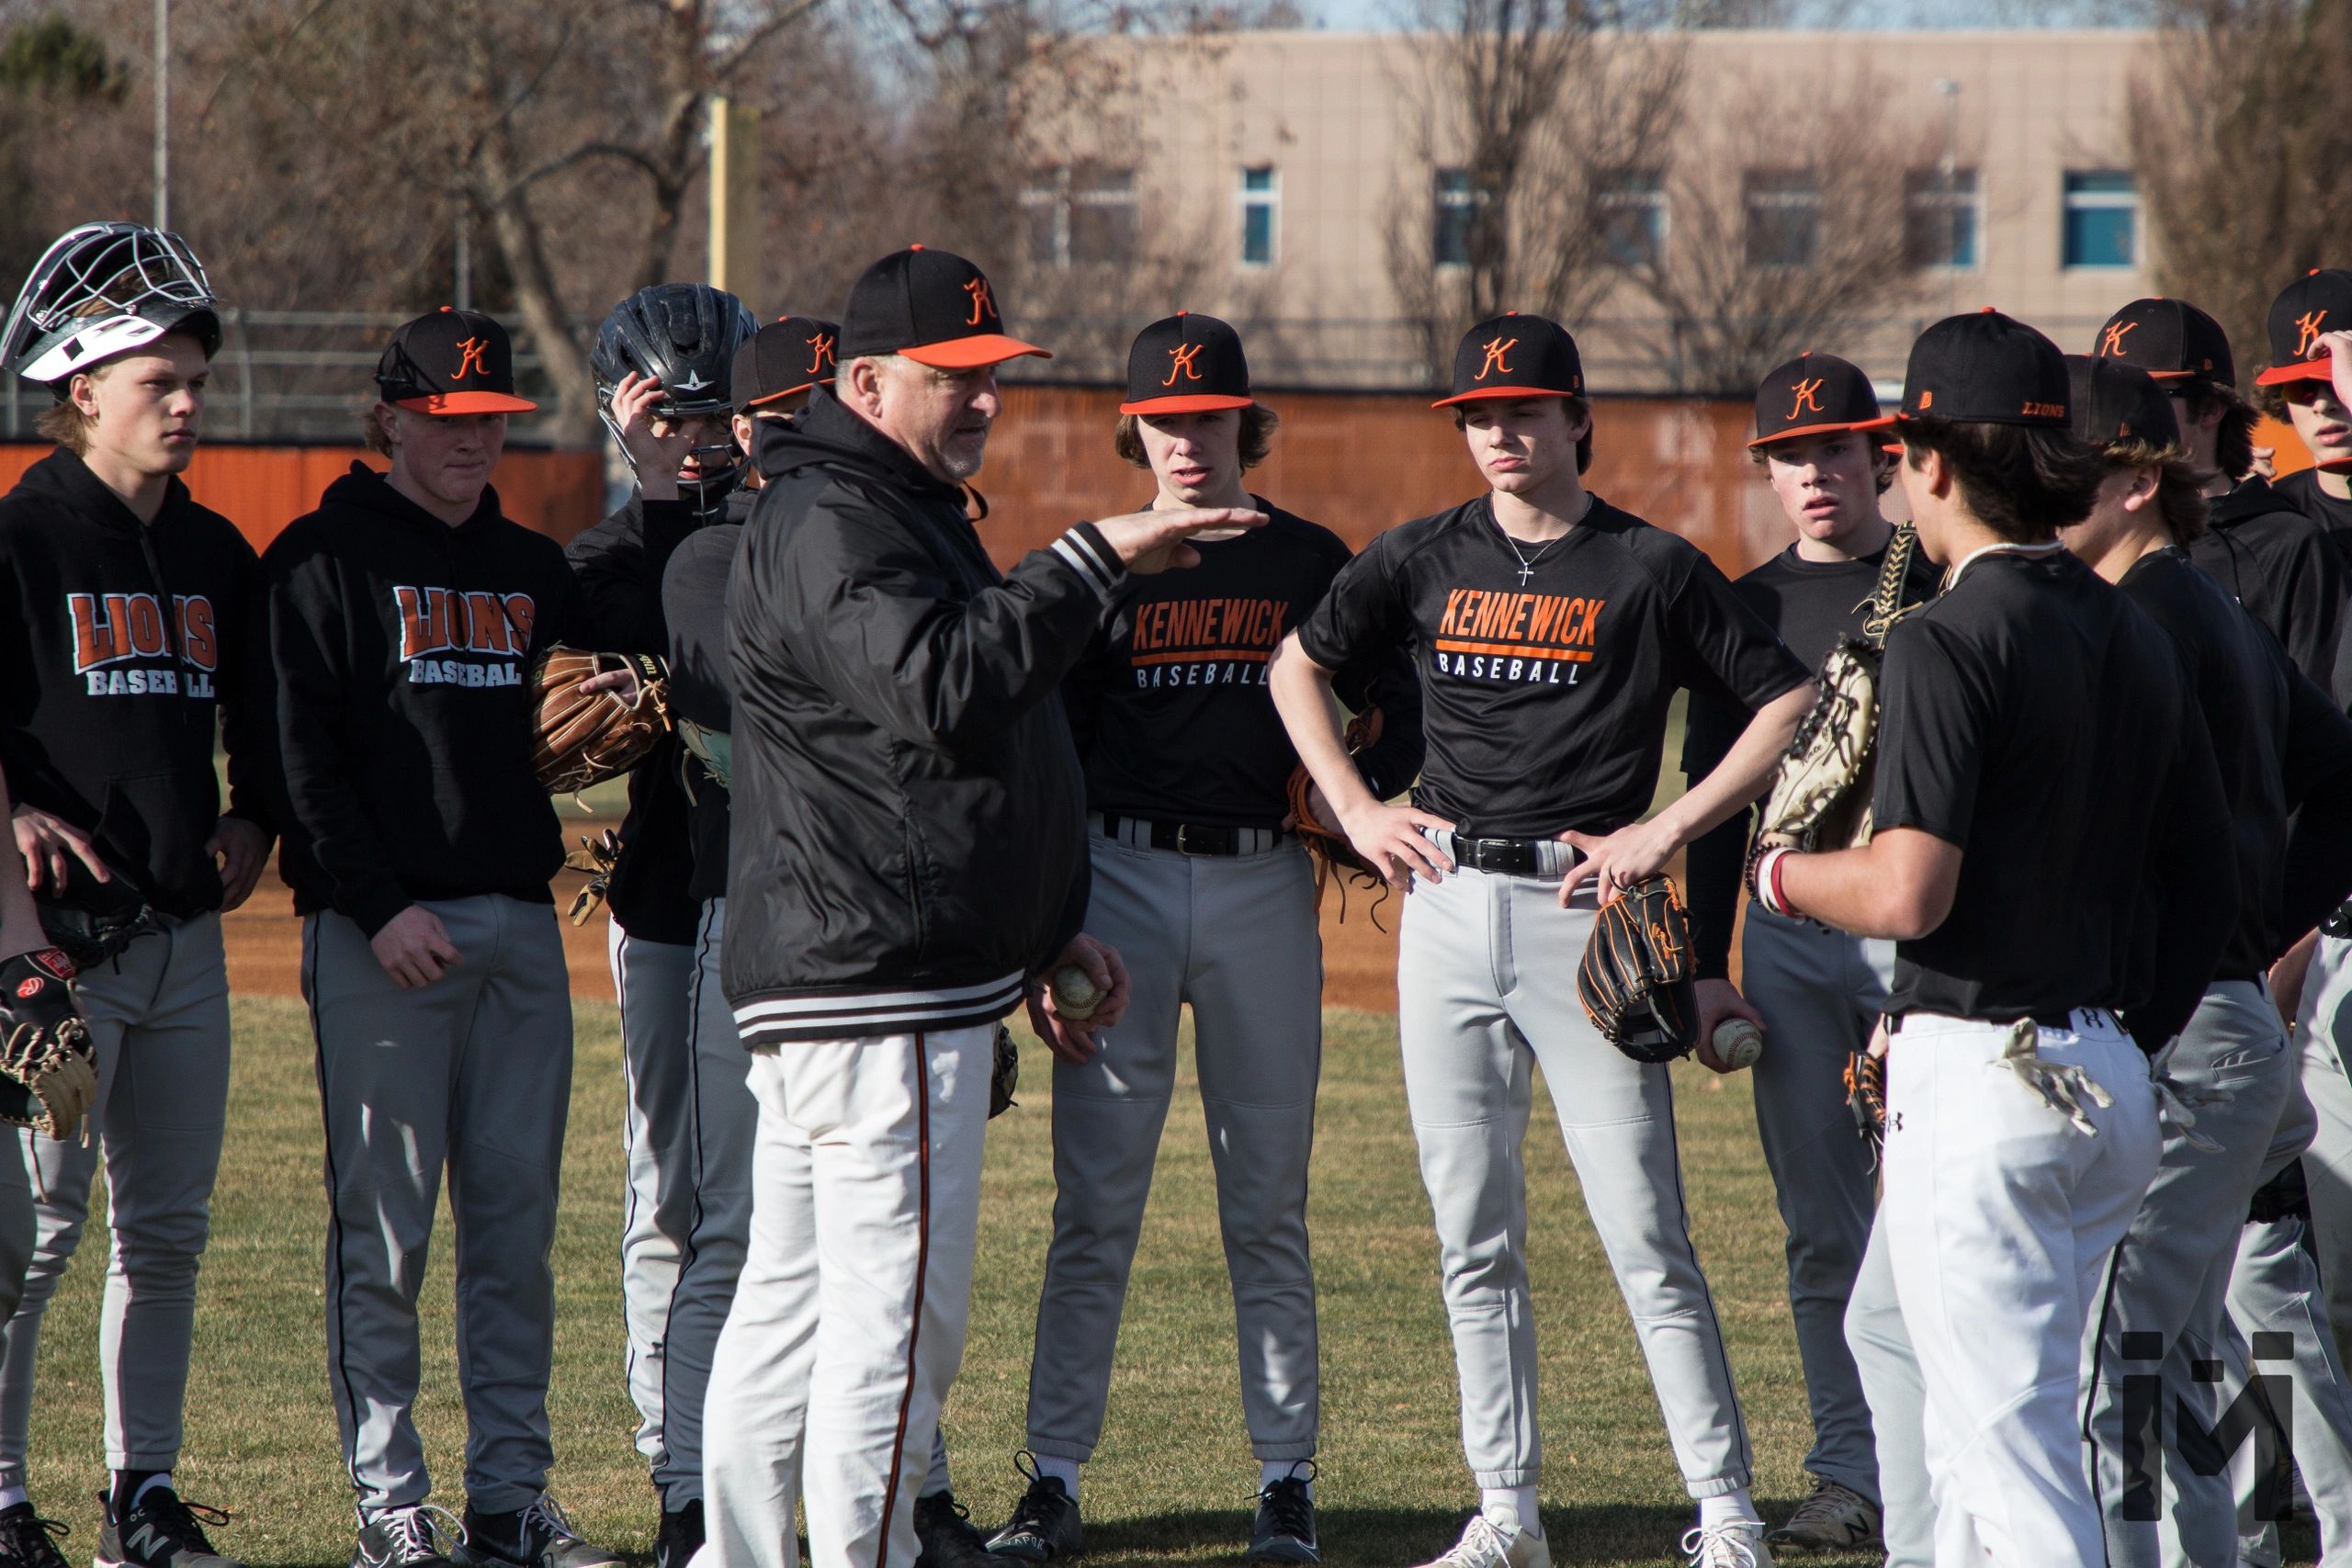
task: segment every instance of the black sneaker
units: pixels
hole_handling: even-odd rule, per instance
[[[107,1494],[99,1494],[104,1520],[95,1556],[95,1568],[243,1568],[243,1564],[214,1551],[204,1532],[203,1525],[222,1526],[232,1517],[221,1509],[185,1503],[170,1486],[153,1486],[119,1520]]]
[[[38,1517],[29,1500],[0,1510],[0,1568],[70,1568],[55,1541],[70,1533],[70,1527],[59,1521]]]
[[[654,1568],[684,1568],[706,1541],[703,1501],[697,1498],[687,1501],[676,1509],[663,1509],[654,1546]]]
[[[1272,1482],[1259,1493],[1250,1542],[1246,1556],[1249,1561],[1313,1565],[1320,1562],[1316,1531],[1315,1505],[1308,1487],[1314,1472],[1310,1462],[1302,1474],[1296,1466],[1291,1474]]]
[[[921,1548],[915,1568],[987,1568],[992,1561],[984,1534],[969,1523],[969,1509],[957,1503],[950,1490],[917,1498],[914,1506],[914,1525]]]
[[[462,1539],[448,1555],[457,1568],[617,1568],[623,1560],[616,1553],[589,1545],[575,1533],[552,1496],[543,1494],[524,1508],[514,1512],[484,1513],[469,1504],[464,1518]]]
[[[1078,1555],[1082,1550],[1082,1530],[1079,1506],[1058,1478],[1043,1475],[1035,1467],[1035,1456],[1023,1450],[1016,1457],[1016,1466],[1030,1483],[1005,1526],[988,1540],[987,1550],[993,1555],[1036,1562]]]
[[[444,1510],[419,1505],[388,1509],[371,1516],[363,1513],[350,1568],[450,1568],[447,1546],[456,1538],[439,1520],[456,1521]]]

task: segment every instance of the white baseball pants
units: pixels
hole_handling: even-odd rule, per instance
[[[2352,941],[2322,936],[2304,985],[2298,1032],[2301,1083],[2317,1119],[2312,1141],[2302,1156],[2312,1213],[2312,1236],[2317,1250],[2319,1276],[2325,1289],[2326,1315],[2333,1326],[2340,1359],[2352,1365]]]

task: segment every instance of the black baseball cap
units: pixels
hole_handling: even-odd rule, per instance
[[[1451,395],[1434,401],[1431,407],[1446,407],[1475,400],[1544,397],[1580,397],[1584,394],[1579,355],[1566,329],[1545,318],[1510,311],[1474,325],[1462,340],[1454,356]]]
[[[2214,317],[2185,300],[2154,296],[2133,300],[2111,314],[2101,329],[2091,356],[2135,365],[2160,381],[2188,378],[2235,386],[2234,360],[2224,328]]]
[[[1903,401],[1897,413],[1871,422],[1866,428],[1882,428],[1920,416],[1955,421],[2060,428],[2069,425],[2070,383],[2063,352],[2042,333],[1989,307],[1977,313],[1949,317],[1931,325],[1916,340],[1908,359]]]
[[[1119,405],[1119,413],[1136,415],[1203,412],[1247,407],[1254,404],[1245,352],[1236,329],[1218,318],[1181,311],[1146,326],[1134,340],[1128,358],[1126,400]]]
[[[730,367],[729,390],[733,413],[745,415],[760,406],[833,380],[840,327],[821,319],[787,315],[763,327],[739,346]]]
[[[2180,446],[2179,427],[2166,394],[2152,372],[2117,358],[2071,355],[2065,356],[2072,403],[2072,424],[2075,434],[2088,445],[2099,447],[2120,440],[2135,440],[2159,449]]]
[[[376,378],[382,400],[398,407],[436,415],[535,411],[537,403],[515,395],[511,340],[503,326],[489,315],[446,307],[397,327],[379,361]]]
[[[2256,385],[2272,386],[2301,379],[2330,379],[2331,372],[2319,341],[2324,333],[2352,328],[2352,272],[2337,269],[2314,269],[2282,291],[2272,304],[2267,320],[2272,366],[2256,377]]]
[[[1770,371],[1758,386],[1753,409],[1758,436],[1748,443],[1750,449],[1793,437],[1822,433],[1877,428],[1881,418],[1877,396],[1867,375],[1858,367],[1841,357],[1807,352]]]
[[[1005,334],[990,284],[976,265],[962,257],[917,244],[882,258],[866,268],[853,286],[838,350],[842,358],[893,353],[941,369],[978,368],[1025,355],[1051,358],[1049,351]]]

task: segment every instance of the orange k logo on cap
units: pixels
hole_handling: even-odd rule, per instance
[[[1803,411],[1819,414],[1825,412],[1816,395],[1824,384],[1823,378],[1804,378],[1793,384],[1792,389],[1795,397],[1787,418],[1794,420]]]
[[[2299,335],[2296,352],[2298,357],[2307,356],[2320,339],[2328,312],[2325,309],[2319,309],[2297,318],[2296,324]]]
[[[1507,375],[1511,374],[1506,356],[1517,344],[1518,339],[1514,337],[1507,340],[1499,339],[1490,340],[1484,347],[1484,362],[1473,379],[1484,380],[1492,370]]]
[[[978,325],[986,319],[994,318],[997,313],[990,297],[990,287],[985,278],[975,277],[966,282],[962,287],[971,297],[972,313],[967,321],[967,325]]]
[[[474,336],[460,341],[457,345],[460,350],[460,359],[453,376],[453,379],[462,379],[470,374],[487,375],[486,353],[487,345],[486,340]]]
[[[826,367],[835,364],[835,337],[820,332],[806,340],[812,352],[811,362],[805,372],[813,376]]]
[[[1202,378],[1194,362],[1204,344],[1196,344],[1171,347],[1169,351],[1171,360],[1171,366],[1168,377],[1162,381],[1161,386],[1173,386],[1180,372],[1194,382]]]
[[[2126,352],[2123,339],[2141,323],[2137,321],[2111,322],[2105,329],[2099,354],[2104,356],[2121,356]]]

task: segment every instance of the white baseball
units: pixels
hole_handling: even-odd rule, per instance
[[[1763,1032],[1754,1022],[1745,1018],[1732,1017],[1718,1024],[1712,1036],[1712,1044],[1715,1055],[1729,1069],[1739,1070],[1748,1068],[1760,1057],[1764,1047]]]
[[[1066,964],[1054,970],[1050,982],[1057,1010],[1061,1017],[1076,1021],[1083,1021],[1091,1017],[1099,1004],[1103,993],[1084,967],[1076,964]]]

